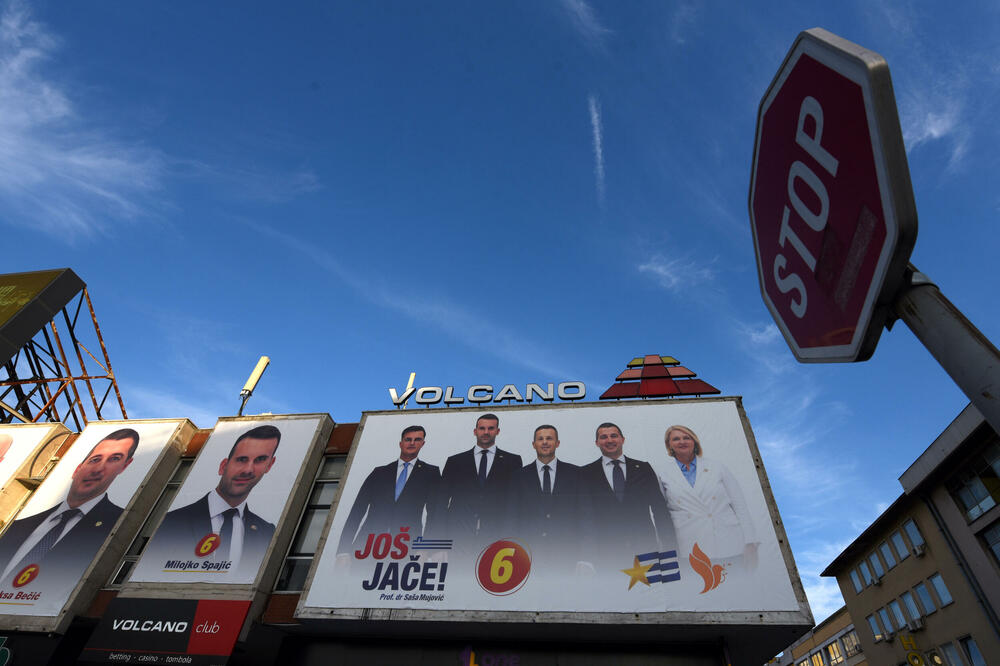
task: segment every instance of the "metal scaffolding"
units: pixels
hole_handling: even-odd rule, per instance
[[[127,419],[127,414],[87,288],[83,288],[60,308],[50,320],[16,350],[0,367],[0,423],[23,422],[61,422],[80,431],[92,420]],[[108,405],[112,391],[115,399]]]

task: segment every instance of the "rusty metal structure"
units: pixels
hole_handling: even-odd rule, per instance
[[[23,422],[62,422],[80,431],[91,420],[128,419],[126,411],[86,284],[70,269],[61,269],[0,275],[0,423]]]

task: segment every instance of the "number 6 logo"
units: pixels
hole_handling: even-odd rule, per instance
[[[531,559],[527,549],[512,540],[501,540],[489,545],[479,556],[476,566],[477,579],[481,587],[487,592],[494,595],[501,596],[514,593],[523,585],[527,578],[531,567]]]
[[[200,539],[195,548],[195,554],[199,557],[204,557],[215,551],[220,545],[221,540],[219,534],[211,533]]]
[[[18,588],[22,587],[26,585],[36,578],[39,573],[39,566],[35,564],[29,564],[16,574],[12,583],[13,587]]]

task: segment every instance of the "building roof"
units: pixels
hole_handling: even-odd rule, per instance
[[[906,494],[910,493],[925,481],[948,457],[952,455],[967,438],[979,427],[985,423],[985,419],[978,409],[971,402],[906,470],[898,479]]]
[[[872,548],[875,543],[884,540],[884,532],[894,524],[897,511],[903,503],[909,500],[908,495],[902,494],[884,511],[849,545],[831,562],[821,574],[821,576],[835,576],[846,566]]]

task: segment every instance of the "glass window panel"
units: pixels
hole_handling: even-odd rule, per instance
[[[831,666],[842,663],[844,661],[844,657],[838,642],[834,641],[826,646],[826,655],[828,662]]]
[[[899,559],[901,561],[907,558],[910,553],[908,548],[902,536],[901,532],[896,531],[890,537]]]
[[[950,642],[940,646],[940,650],[943,654],[945,658],[945,662],[950,666],[964,666],[960,655],[958,649],[954,644]]]
[[[866,585],[872,585],[874,580],[866,562],[862,560],[859,565],[859,569]]]
[[[879,550],[888,568],[891,569],[897,564],[890,547],[889,547],[888,543],[884,542],[879,545]]]
[[[811,662],[812,666],[825,666],[823,657],[822,653],[816,653],[811,656]]]
[[[914,521],[912,519],[904,523],[903,527],[907,534],[912,544],[916,546],[924,544],[924,540]]]
[[[276,591],[303,591],[305,582],[313,558],[287,558],[276,585]]]
[[[884,608],[877,609],[878,614],[883,626],[887,632],[891,632],[893,628],[889,615],[888,611]]]
[[[976,643],[972,637],[967,637],[960,640],[960,642],[972,666],[986,666],[987,663],[979,649]]]
[[[875,574],[876,578],[880,578],[884,576],[885,572],[879,559],[876,553],[872,552],[869,556],[868,559],[872,566],[872,568]]]
[[[346,456],[326,456],[323,462],[317,478],[324,479],[338,479],[342,477],[346,466]]]
[[[901,631],[906,625],[906,618],[904,617],[902,609],[898,601],[894,600],[889,603],[889,608],[895,621],[896,628]]]
[[[329,510],[325,509],[310,509],[305,512],[291,549],[291,555],[311,555],[315,553]]]
[[[850,577],[856,592],[856,593],[860,593],[863,589],[863,587],[859,576],[856,570],[852,569],[850,572]]]
[[[920,583],[914,588],[926,614],[932,613],[937,609],[926,586],[924,583]]]
[[[882,631],[879,625],[877,620],[874,615],[870,615],[866,618],[867,620],[873,635],[873,637],[876,642],[882,640],[883,636]]]
[[[860,642],[858,637],[856,631],[852,630],[840,638],[843,642],[846,654],[849,657],[861,652]]]
[[[798,662],[797,666],[809,666],[809,662],[808,658],[804,659],[799,662]]]
[[[339,481],[331,481],[327,482],[317,482],[311,494],[308,504],[313,505],[325,506],[327,507],[331,506],[339,485]]]
[[[920,618],[921,614],[915,602],[911,593],[908,591],[903,593],[901,597],[911,619],[915,619]]]
[[[929,579],[933,586],[938,596],[939,601],[941,602],[941,606],[945,606],[953,602],[953,600],[940,574],[936,574]]]

